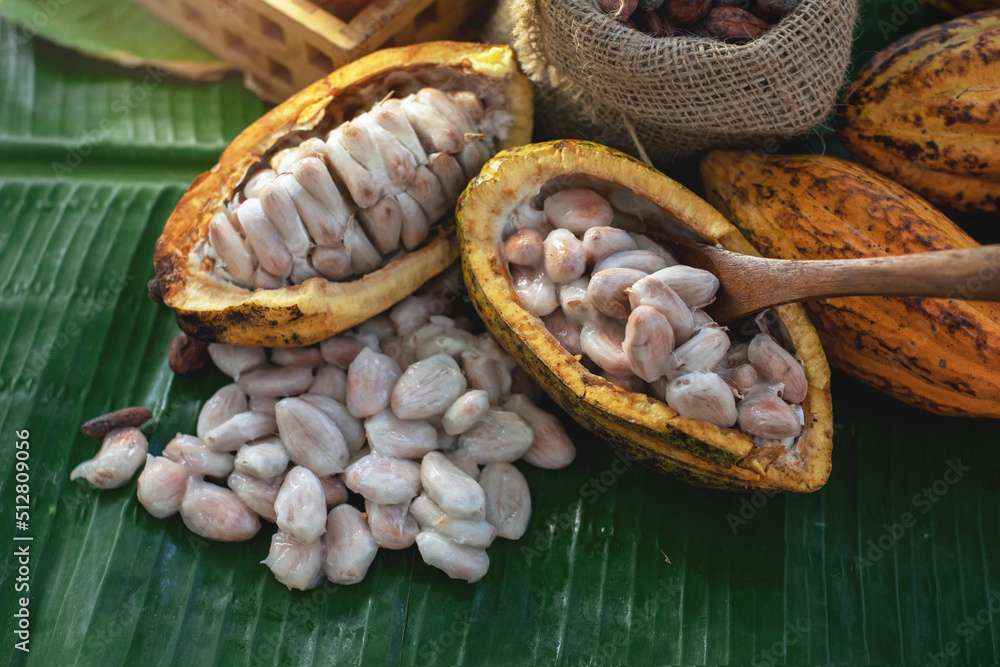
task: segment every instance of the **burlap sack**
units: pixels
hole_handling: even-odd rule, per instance
[[[800,135],[822,122],[833,106],[848,66],[858,0],[801,0],[798,8],[759,39],[740,46],[708,38],[682,37],[655,38],[629,28],[600,12],[596,0],[503,0],[493,18],[490,37],[512,43],[525,70],[536,85],[536,121],[541,135],[547,138],[587,138],[641,156],[640,144],[655,164],[670,164],[707,148],[723,146],[755,146]],[[509,40],[501,33],[512,30]]]

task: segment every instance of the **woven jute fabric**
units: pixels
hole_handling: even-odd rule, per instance
[[[858,0],[802,0],[796,10],[758,39],[742,46],[702,37],[655,38],[632,29],[600,12],[596,0],[503,0],[491,25],[496,27],[492,38],[511,42],[524,69],[536,86],[536,120],[541,134],[551,138],[586,138],[638,155],[640,144],[655,164],[668,164],[691,156],[704,149],[723,146],[753,146],[801,135],[823,121],[834,105],[848,67]],[[506,40],[503,30],[512,30]]]

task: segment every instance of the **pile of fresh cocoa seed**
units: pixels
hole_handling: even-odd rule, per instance
[[[797,7],[799,0],[598,0],[600,9],[634,29],[656,37],[687,36],[714,37],[730,43],[745,43],[758,38]]]

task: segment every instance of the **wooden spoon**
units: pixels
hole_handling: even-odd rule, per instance
[[[935,297],[965,300],[1000,301],[1000,244],[963,249],[942,250],[884,257],[834,260],[789,260],[769,259],[740,254],[682,238],[672,236],[664,239],[680,263],[710,271],[719,278],[720,286],[716,300],[704,309],[720,324],[725,324],[772,306],[809,299],[864,295]]]

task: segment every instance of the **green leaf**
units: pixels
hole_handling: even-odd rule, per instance
[[[174,29],[131,2],[120,0],[1,0],[0,16],[20,24],[11,37],[22,43],[37,35],[90,56],[115,61],[128,66],[155,66],[194,80],[215,80],[234,69]]]
[[[146,405],[155,415],[146,429],[154,454],[178,431],[191,432],[202,402],[227,380],[217,370],[183,378],[170,373],[165,355],[176,329],[171,312],[147,299],[153,246],[172,207],[197,174],[212,166],[228,141],[267,109],[235,80],[198,87],[169,77],[148,87],[144,74],[89,60],[39,40],[21,40],[18,26],[2,22],[0,76],[0,178],[0,428],[0,543],[8,550],[0,580],[1,665],[402,664],[580,665],[842,663],[996,664],[1000,605],[1000,452],[995,422],[937,417],[902,405],[840,374],[834,375],[835,441],[833,476],[821,492],[804,496],[731,495],[689,487],[622,459],[592,436],[567,422],[580,456],[566,471],[523,468],[531,486],[534,512],[527,534],[517,542],[499,540],[490,548],[491,572],[476,586],[454,581],[423,563],[413,549],[379,554],[366,581],[350,588],[328,584],[308,593],[287,591],[258,562],[267,554],[269,531],[244,544],[210,544],[187,531],[178,517],[156,521],[135,501],[135,483],[104,493],[68,479],[69,471],[98,448],[77,429],[86,418],[129,405]],[[928,18],[923,8],[893,35],[880,36],[877,20],[892,16],[894,3],[866,3],[859,61]],[[16,529],[16,444],[29,441],[29,529]],[[21,597],[28,598],[30,654],[14,649]],[[1000,240],[995,223],[965,215],[961,219],[982,242]],[[18,563],[17,548],[29,548],[28,564]]]

